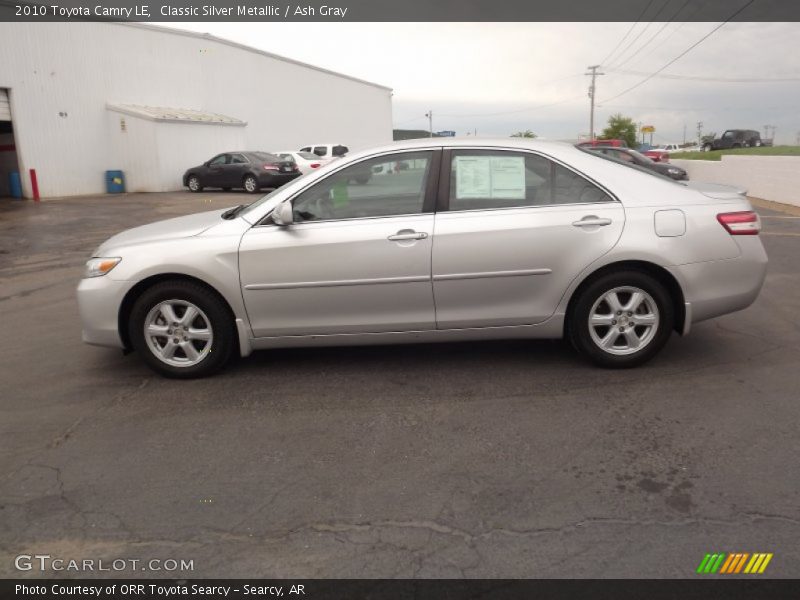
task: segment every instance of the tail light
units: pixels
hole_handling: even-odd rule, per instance
[[[314,169],[319,167],[322,165],[319,163],[312,163],[310,166],[310,168]]]
[[[740,211],[742,212],[722,213],[717,215],[717,219],[724,228],[732,235],[758,235],[761,229],[761,224],[758,215],[753,211]]]
[[[264,170],[274,171],[278,171],[279,169],[279,165],[270,163],[263,165]]]

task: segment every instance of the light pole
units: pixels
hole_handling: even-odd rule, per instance
[[[600,68],[600,65],[595,65],[587,67],[591,72],[584,75],[591,75],[591,83],[589,87],[588,95],[590,99],[590,141],[594,141],[595,137],[594,130],[594,117],[595,103],[596,77],[599,75],[605,75],[596,71]]]
[[[430,110],[424,115],[428,118],[429,122],[429,137],[433,137],[432,124],[432,110]]]

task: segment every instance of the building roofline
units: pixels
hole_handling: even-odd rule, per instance
[[[391,92],[393,88],[320,67],[287,57],[276,54],[207,33],[200,33],[177,28],[158,26],[147,23],[131,22],[113,22],[113,24],[150,30],[155,32],[186,36],[211,41],[249,52],[257,54],[327,74]]]

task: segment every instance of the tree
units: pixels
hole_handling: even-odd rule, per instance
[[[524,138],[535,138],[538,136],[530,130],[529,129],[524,131],[519,131],[511,135],[511,137]]]
[[[629,147],[637,147],[637,126],[631,118],[624,117],[619,113],[609,116],[608,125],[602,132],[601,137],[605,139],[620,139],[625,141]]]

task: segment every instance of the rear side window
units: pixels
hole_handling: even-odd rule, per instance
[[[544,157],[529,153],[506,151],[475,150],[454,152],[451,164],[451,173],[449,203],[450,210],[471,210],[558,205],[562,204],[608,202],[613,200],[604,191],[583,177]]]
[[[245,156],[237,153],[238,154],[234,154],[230,155],[231,157],[230,163],[233,164],[245,164],[249,162]]]
[[[335,156],[339,157],[343,156],[349,151],[348,147],[341,145],[337,145],[332,148],[332,155]]]
[[[327,155],[328,151],[328,150],[326,146],[315,146],[312,152],[318,156],[323,157]]]

